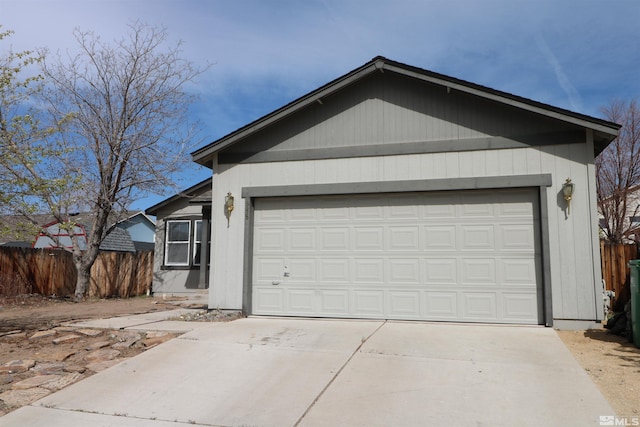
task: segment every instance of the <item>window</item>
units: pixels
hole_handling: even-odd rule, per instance
[[[193,240],[194,242],[193,265],[198,266],[200,265],[201,251],[201,246],[202,224],[202,220],[196,220],[195,223]]]
[[[165,265],[170,266],[189,266],[190,264],[189,260],[191,228],[191,221],[187,220],[174,220],[166,222],[165,258]]]
[[[164,266],[168,267],[183,268],[195,268],[201,265],[202,233],[203,221],[200,219],[165,220],[165,243]],[[210,244],[210,235],[206,242]]]

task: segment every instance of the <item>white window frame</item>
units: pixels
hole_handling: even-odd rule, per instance
[[[191,232],[192,224],[192,220],[179,220],[166,220],[165,225],[165,233],[164,256],[164,265],[169,266],[189,267],[191,265],[192,247]],[[169,240],[169,228],[171,223],[187,223],[189,228],[187,233],[188,239],[187,241],[177,241],[173,242]],[[169,246],[172,244],[184,244],[187,243],[187,254],[185,262],[170,262],[168,257],[169,251]]]
[[[193,233],[192,256],[192,266],[200,266],[201,262],[196,262],[197,246],[199,244],[201,244],[201,233],[198,233],[198,223],[200,223],[200,227],[202,227],[203,220],[199,219],[193,221]]]

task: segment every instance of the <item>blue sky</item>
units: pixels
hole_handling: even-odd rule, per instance
[[[10,39],[15,51],[45,46],[52,51],[74,49],[73,28],[91,30],[105,39],[119,38],[132,20],[167,27],[170,40],[183,40],[184,57],[197,64],[213,64],[190,89],[198,93],[199,99],[192,111],[193,118],[200,121],[201,131],[194,145],[195,149],[219,138],[365,63],[377,55],[581,113],[601,117],[600,108],[615,98],[628,99],[640,97],[640,0],[375,0],[361,1],[337,0],[0,0],[0,25],[16,32]],[[210,171],[194,164],[191,169],[175,177],[181,187],[186,188],[209,176]],[[140,199],[133,207],[142,210],[165,198],[169,194]]]

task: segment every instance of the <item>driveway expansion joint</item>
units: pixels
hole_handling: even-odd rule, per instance
[[[359,352],[366,342],[382,328],[387,322],[385,319],[373,332],[366,337],[361,340],[361,342],[343,364],[335,373],[329,381],[311,403],[300,417],[293,425],[293,427],[298,427],[299,425],[304,419],[309,412],[319,400],[325,392],[333,383],[341,373],[351,361],[355,355]]]

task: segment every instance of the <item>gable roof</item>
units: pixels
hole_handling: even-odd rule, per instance
[[[159,210],[176,201],[186,198],[192,198],[191,202],[199,204],[211,204],[211,200],[210,197],[201,199],[197,197],[198,193],[211,189],[212,182],[212,178],[210,177],[156,204],[146,209],[144,214],[151,215],[156,215]]]
[[[16,236],[10,235],[0,235],[0,245],[28,247],[33,247],[36,243],[38,238],[44,237],[41,229],[47,228],[59,223],[51,214],[40,214],[32,217],[44,226],[29,225],[26,229],[23,225],[24,219],[18,215],[8,215],[0,217],[0,224],[14,230],[18,236],[19,240],[16,240]],[[107,235],[100,246],[100,250],[124,252],[133,252],[136,250],[132,241],[131,237],[127,231],[118,227],[114,227]],[[87,229],[92,222],[93,218],[93,214],[86,212],[68,215],[69,219]],[[145,220],[150,222],[154,228],[156,223],[142,212],[132,213],[123,212],[122,214],[130,215],[126,219],[116,223],[116,225],[141,215]],[[30,237],[31,241],[23,240]]]
[[[138,211],[128,217],[117,222],[116,225],[124,224],[125,223],[138,221],[139,222],[145,222],[149,223],[152,227],[155,227],[155,221],[151,218],[144,212],[142,211]],[[140,221],[137,220],[140,219]]]
[[[124,252],[135,252],[136,249],[129,233],[125,230],[114,226],[106,235],[98,248],[103,251]],[[33,247],[49,248],[58,247],[44,232],[40,232],[35,241]],[[86,236],[91,227],[79,222],[75,224],[82,230],[81,234],[77,234],[79,239],[80,248],[84,249],[87,243]],[[58,243],[63,243],[65,239],[69,239],[68,233],[59,231],[58,234],[63,239]],[[42,229],[56,227],[59,222],[55,221],[43,226]],[[71,243],[69,242],[67,248],[70,248]]]
[[[388,71],[445,87],[449,90],[455,90],[490,100],[496,101],[517,108],[594,130],[594,142],[596,153],[600,152],[616,137],[621,126],[612,122],[563,109],[483,86],[416,67],[393,61],[378,55],[369,62],[276,110],[217,140],[191,153],[193,161],[207,167],[211,167],[212,156],[219,151],[242,140],[251,135],[275,123],[316,102],[322,102],[322,98],[330,95],[374,73]]]

